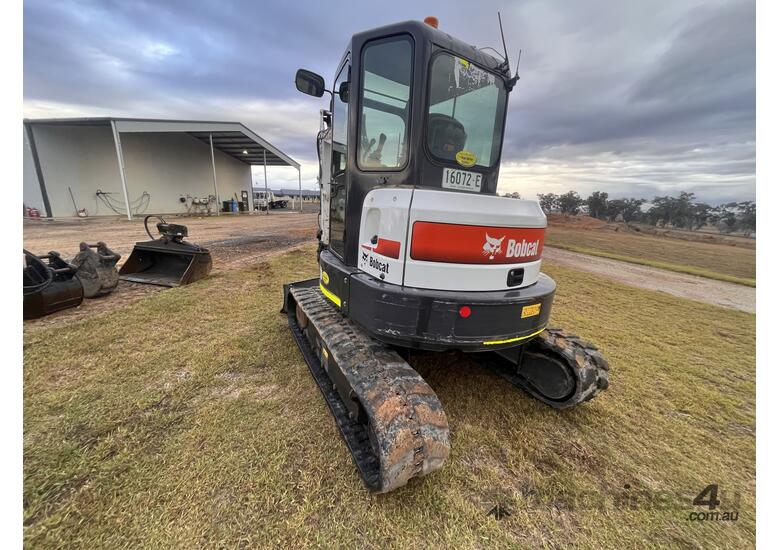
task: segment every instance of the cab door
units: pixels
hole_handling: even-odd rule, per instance
[[[341,100],[339,90],[343,82],[349,82],[350,76],[350,63],[348,57],[342,67],[334,83],[332,112],[331,153],[331,175],[329,215],[329,245],[331,250],[343,259],[344,255],[346,198],[347,198],[347,153],[348,103]]]

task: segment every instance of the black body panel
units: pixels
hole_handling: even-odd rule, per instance
[[[525,339],[541,331],[547,324],[552,307],[555,289],[555,281],[541,273],[537,283],[525,288],[505,291],[475,292],[442,291],[402,287],[381,282],[363,273],[357,273],[350,278],[350,293],[351,307],[348,316],[377,339],[386,343],[407,347],[439,351],[454,349],[466,351],[486,351],[521,345]],[[525,318],[521,317],[524,306],[532,306],[540,303],[539,313]],[[460,316],[459,311],[462,306],[468,306],[471,311],[467,319]]]
[[[322,278],[319,283],[332,296],[325,295],[347,315],[375,338],[386,343],[411,348],[434,350],[493,351],[523,344],[528,337],[543,329],[549,321],[556,285],[550,277],[540,273],[537,283],[524,288],[495,291],[446,291],[411,288],[382,282],[356,269],[345,267],[335,255],[325,249],[320,256],[320,265],[328,280],[327,285]],[[522,318],[523,307],[539,304],[539,313]],[[460,317],[459,308],[467,305],[471,311],[467,318]]]

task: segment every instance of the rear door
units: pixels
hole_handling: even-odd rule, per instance
[[[422,189],[414,189],[410,210],[406,260],[403,284],[408,287],[462,291],[492,291],[529,286],[537,281],[540,269],[546,219],[537,201],[512,199],[489,195]]]

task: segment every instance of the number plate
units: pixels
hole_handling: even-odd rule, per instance
[[[445,168],[443,174],[442,187],[444,188],[474,192],[480,192],[481,186],[482,174],[449,168]]]

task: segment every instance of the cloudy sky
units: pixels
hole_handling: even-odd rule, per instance
[[[528,198],[542,192],[607,190],[611,197],[650,197],[687,190],[712,203],[755,198],[755,3],[741,0],[678,0],[630,2],[619,0],[521,1],[456,3],[396,0],[383,3],[292,1],[121,0],[77,1],[24,0],[24,113],[26,117],[123,116],[242,121],[302,163],[304,187],[315,188],[316,156],[314,145],[318,113],[326,102],[297,93],[292,82],[297,67],[311,68],[330,80],[350,34],[399,20],[438,16],[443,30],[475,45],[501,48],[495,11],[501,11],[513,66],[521,47],[520,81],[511,95],[499,191],[517,191]],[[278,168],[269,175],[272,187],[297,185],[297,172]]]

